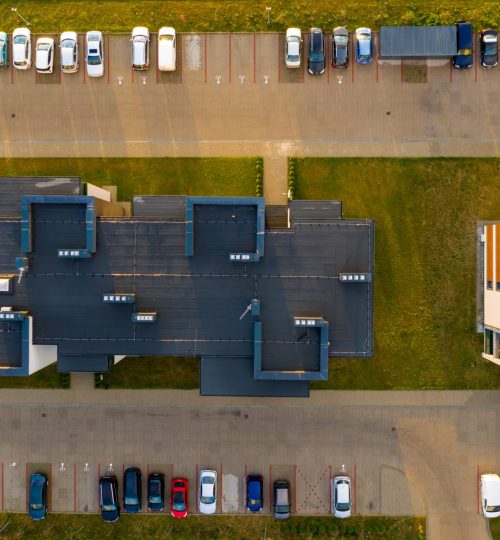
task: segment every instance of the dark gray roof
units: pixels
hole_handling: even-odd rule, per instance
[[[81,183],[79,177],[8,177],[0,176],[0,216],[13,217],[21,216],[21,195],[81,195]]]
[[[137,217],[160,217],[167,220],[174,220],[185,221],[185,196],[135,196],[133,199],[133,215]]]
[[[414,57],[425,58],[436,58],[451,57],[457,53],[457,31],[455,26],[382,26],[380,30],[380,58],[387,58]]]
[[[290,219],[292,223],[324,222],[343,218],[342,217],[342,201],[320,201],[298,200],[292,200],[290,204]]]
[[[309,381],[289,381],[257,380],[253,379],[253,358],[249,357],[230,358],[214,357],[202,357],[200,371],[200,394],[204,396],[245,396],[268,397],[309,397]]]
[[[60,373],[83,372],[107,373],[113,364],[113,357],[106,355],[58,355],[57,369]]]

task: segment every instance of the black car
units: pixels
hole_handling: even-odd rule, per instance
[[[498,63],[498,39],[497,30],[488,29],[481,31],[479,40],[480,42],[480,61],[482,66],[488,68],[496,66]]]
[[[473,30],[471,22],[460,21],[456,24],[457,32],[457,39],[458,49],[457,53],[453,58],[453,64],[456,69],[467,69],[472,67],[473,63]]]
[[[99,481],[100,501],[100,509],[103,520],[107,522],[114,522],[118,520],[120,516],[120,508],[118,504],[118,497],[117,493],[118,489],[118,483],[115,476],[102,476]]]
[[[164,500],[165,486],[164,475],[161,473],[150,473],[148,481],[148,509],[151,511],[162,511],[164,508]]]
[[[47,501],[48,481],[47,476],[43,473],[33,473],[30,478],[29,491],[28,515],[35,521],[39,521],[45,518],[47,510]]]
[[[141,481],[141,471],[135,467],[130,467],[124,470],[123,487],[123,507],[126,513],[136,513],[140,511],[141,507],[142,492]]]
[[[311,28],[308,33],[309,37],[308,44],[308,72],[312,75],[320,75],[324,73],[326,61],[325,50],[325,39],[323,30],[319,28]]]
[[[332,43],[332,68],[345,69],[349,66],[349,33],[346,27],[337,27],[333,30]]]

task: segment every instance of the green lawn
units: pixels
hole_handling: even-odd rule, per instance
[[[477,29],[500,26],[500,12],[497,2],[490,0],[471,0],[465,3],[454,0],[441,0],[437,2],[430,0],[341,0],[334,2],[327,0],[296,0],[292,3],[288,0],[102,0],[54,0],[42,2],[38,0],[19,0],[12,4],[3,2],[2,17],[3,30],[10,31],[24,23],[8,8],[15,4],[20,14],[31,22],[33,32],[60,32],[67,29],[84,32],[94,28],[106,31],[129,31],[136,25],[148,25],[152,31],[164,25],[174,26],[179,31],[253,31],[282,30],[295,25],[305,29],[315,25],[330,30],[340,24],[353,29],[359,26],[378,28],[383,25],[401,24],[420,25],[452,24],[460,19],[471,20]],[[267,24],[266,6],[271,7],[270,24]]]
[[[255,196],[256,182],[256,158],[79,158],[34,158],[30,159],[18,158],[0,159],[0,169],[2,175],[81,176],[82,180],[97,185],[118,185],[118,200],[129,201],[133,195],[165,194],[172,195]]]
[[[488,520],[489,525],[491,534],[493,540],[500,540],[500,519],[496,518],[498,519],[492,519]]]
[[[141,515],[131,516],[123,515],[118,522],[113,524],[104,523],[98,515],[48,515],[43,522],[33,522],[23,514],[2,514],[0,518],[0,530],[8,523],[1,536],[6,539],[18,539],[83,540],[117,538],[121,540],[160,539],[191,540],[195,538],[215,540],[253,540],[266,537],[273,540],[292,540],[298,537],[306,539],[351,539],[355,538],[377,540],[425,540],[425,519],[410,517],[354,517],[348,520],[341,520],[330,517],[317,517],[309,518],[293,517],[289,520],[280,522],[270,517],[260,516],[224,516],[198,517],[191,516],[184,520],[175,520],[166,516]]]
[[[109,374],[104,374],[98,384],[99,388],[123,388],[161,388],[194,389],[199,388],[199,359],[190,357],[127,357],[114,366]]]
[[[53,364],[27,377],[14,377],[10,376],[4,377],[0,377],[0,389],[3,388],[63,388],[69,384],[69,377],[57,372],[56,364]]]
[[[375,356],[371,359],[331,360],[329,382],[312,384],[313,388],[358,389],[485,389],[500,388],[500,371],[498,367],[481,359],[482,336],[475,333],[475,225],[477,219],[500,219],[500,159],[297,159],[296,199],[338,199],[343,201],[344,216],[376,219],[375,278]]]

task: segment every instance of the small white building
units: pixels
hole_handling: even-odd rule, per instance
[[[500,365],[500,221],[499,223],[485,225],[482,238],[484,249],[484,274],[483,278],[484,296],[484,351],[482,355],[484,359],[489,360]]]

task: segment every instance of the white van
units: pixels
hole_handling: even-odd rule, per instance
[[[159,71],[175,71],[176,67],[176,33],[174,28],[170,27],[163,27],[159,30],[158,37],[158,67]]]
[[[481,489],[481,503],[483,515],[487,518],[495,518],[500,516],[500,477],[496,474],[483,474],[480,479]]]

